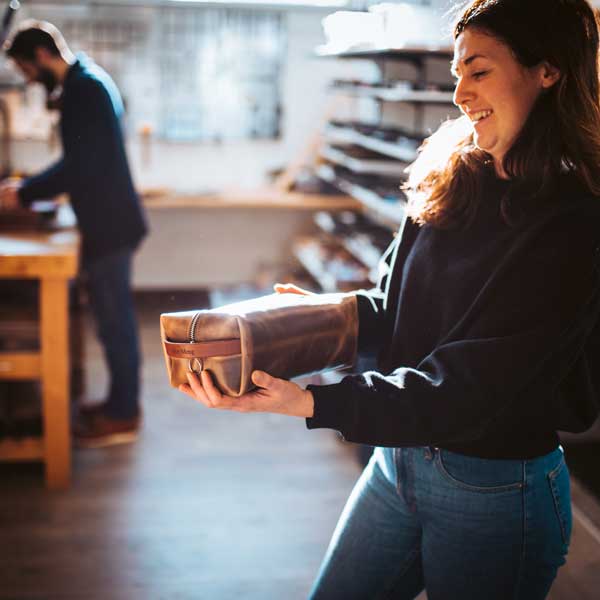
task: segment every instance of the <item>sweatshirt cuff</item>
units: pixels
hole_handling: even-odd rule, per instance
[[[306,423],[307,429],[328,428],[337,430],[343,433],[344,425],[347,420],[347,416],[345,413],[350,408],[350,404],[343,390],[343,383],[326,385],[308,385],[306,389],[312,393],[314,400],[314,409],[313,416],[306,418]]]

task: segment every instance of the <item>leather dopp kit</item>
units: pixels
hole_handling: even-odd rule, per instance
[[[306,296],[289,293],[266,296],[213,309],[168,313],[163,313],[160,318],[161,337],[170,384],[175,387],[188,382],[186,373],[207,370],[222,393],[232,396],[239,396],[255,388],[251,381],[251,375],[254,370],[262,370],[275,377],[286,379],[332,369],[352,366],[356,358],[358,331],[358,315],[356,297],[350,294],[323,294]]]

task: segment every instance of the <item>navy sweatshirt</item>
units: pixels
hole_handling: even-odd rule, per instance
[[[20,192],[21,203],[28,204],[36,199],[52,197],[62,193],[68,193],[77,219],[82,238],[82,253],[84,260],[91,260],[127,247],[135,248],[144,236],[147,230],[144,214],[130,174],[121,127],[123,105],[118,89],[108,74],[81,53],[68,71],[63,87],[60,129],[64,156],[56,163],[38,175],[25,180]]]
[[[517,226],[507,226],[500,215],[500,201],[508,183],[488,175],[475,220],[467,230],[442,230],[407,220],[382,261],[383,275],[377,289],[359,292],[359,352],[378,356],[378,370],[345,377],[339,384],[309,387],[315,399],[314,415],[306,421],[308,429],[324,427],[338,430],[349,441],[389,447],[435,446],[467,455],[488,458],[526,459],[550,452],[558,445],[557,430],[582,431],[591,425],[597,412],[600,386],[600,327],[595,327],[600,309],[600,199],[581,193],[565,175],[554,202]]]

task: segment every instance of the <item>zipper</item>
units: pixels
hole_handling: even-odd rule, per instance
[[[190,323],[188,333],[188,337],[191,344],[196,343],[195,336],[195,329],[198,321],[201,315],[201,312],[197,312],[193,317]],[[188,371],[199,374],[203,369],[203,363],[202,359],[194,358],[188,360]]]
[[[202,313],[198,312],[197,312],[192,319],[190,323],[188,334],[188,337],[190,341],[190,343],[196,343],[195,336],[195,331],[196,325]]]

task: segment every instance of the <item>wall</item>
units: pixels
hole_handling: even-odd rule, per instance
[[[328,10],[287,10],[288,46],[282,85],[283,122],[281,140],[230,143],[221,145],[179,144],[153,141],[147,146],[134,136],[128,140],[129,157],[138,188],[167,188],[177,191],[203,192],[232,187],[254,188],[265,183],[270,169],[283,167],[304,153],[307,145],[323,126],[326,114],[331,111],[338,116],[353,116],[351,105],[334,101],[326,86],[334,78],[372,76],[374,67],[370,61],[344,61],[314,58],[314,48],[324,42],[320,22]],[[188,209],[155,209],[148,212],[151,232],[137,256],[134,277],[135,287],[147,289],[192,288],[229,285],[252,280],[259,269],[271,266],[285,268],[290,262],[290,243],[296,235],[314,229],[310,214],[305,211],[272,210]],[[14,166],[21,171],[35,172],[60,154],[59,147],[40,142],[14,142],[13,146]],[[42,7],[35,5],[35,17],[45,17]]]
[[[288,33],[287,57],[282,82],[283,121],[281,139],[272,141],[246,141],[219,145],[186,143],[170,143],[153,140],[148,144],[143,143],[137,135],[130,136],[128,143],[129,154],[136,183],[139,188],[163,187],[184,191],[214,190],[233,185],[237,186],[254,187],[264,182],[270,169],[282,167],[299,155],[319,126],[328,98],[326,86],[332,77],[340,72],[340,64],[334,60],[319,59],[312,56],[315,47],[323,42],[320,23],[327,10],[286,10]],[[59,147],[55,144],[54,149],[44,142],[16,141],[13,145],[13,162],[16,170],[33,173],[59,155]],[[35,17],[45,17],[49,13],[41,6],[36,6],[28,12]]]

